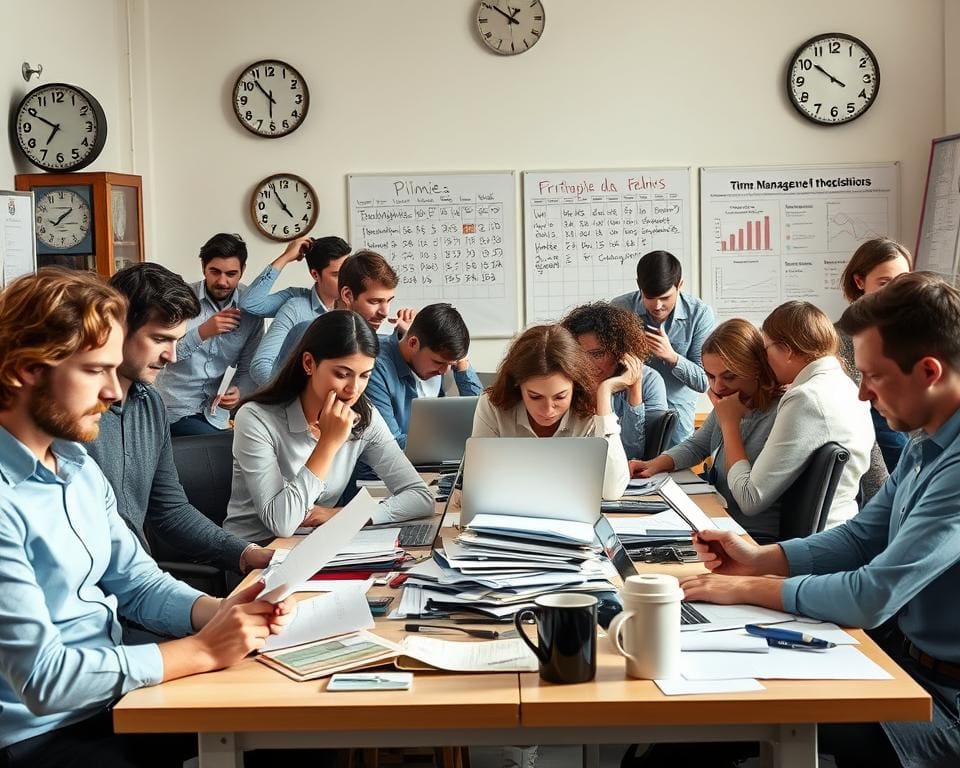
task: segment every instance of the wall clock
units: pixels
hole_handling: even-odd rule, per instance
[[[89,188],[75,187],[65,187],[43,192],[37,195],[35,220],[38,249],[47,253],[64,252],[71,252],[78,246],[85,244],[87,253],[92,253],[92,243],[87,242],[90,238],[92,221]]]
[[[482,0],[477,6],[477,26],[481,39],[488,48],[498,54],[511,55],[522,53],[530,49],[540,38],[543,32],[545,21],[544,9],[540,0]]]
[[[96,159],[104,147],[107,133],[107,121],[101,105],[90,93],[76,86],[60,83],[37,87],[23,97],[14,115],[14,133],[21,151],[35,165],[47,171],[71,171],[85,167]]]
[[[879,92],[880,72],[876,57],[866,44],[854,37],[840,33],[829,33],[816,36],[803,43],[792,56],[787,71],[787,92],[795,108],[807,119],[821,125],[835,125],[852,121],[864,114],[874,102]]]
[[[260,137],[277,138],[291,133],[303,123],[309,107],[309,94],[306,82],[298,70],[283,61],[275,60],[261,60],[246,67],[237,80],[233,89],[233,104],[235,115],[243,127]]]
[[[279,173],[267,177],[256,185],[251,200],[251,214],[255,227],[268,238],[280,241],[288,241],[304,235],[312,229],[316,222],[318,214],[318,198],[312,186],[302,177],[288,173]]]

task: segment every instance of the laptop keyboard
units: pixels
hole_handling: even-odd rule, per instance
[[[681,601],[681,625],[685,625],[706,624],[711,622],[687,602]]]
[[[401,547],[428,546],[432,543],[435,536],[435,524],[431,523],[423,523],[419,524],[411,525],[401,527],[399,539]]]

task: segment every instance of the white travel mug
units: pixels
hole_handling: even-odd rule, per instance
[[[661,574],[645,574],[627,577],[620,595],[625,609],[612,620],[607,631],[616,651],[626,658],[626,669],[628,676],[641,679],[661,679],[679,676],[680,669],[680,609],[683,593],[676,576]]]

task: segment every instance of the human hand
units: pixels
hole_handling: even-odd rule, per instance
[[[620,391],[636,387],[642,382],[642,373],[643,362],[637,357],[628,353],[621,359],[620,363],[623,368],[622,372],[608,379],[611,389],[611,394]]]
[[[470,367],[470,363],[469,358],[465,357],[456,361],[453,365],[453,369],[457,372],[462,372],[467,371]]]
[[[388,322],[395,324],[397,328],[398,336],[402,338],[407,332],[416,314],[416,310],[409,308],[398,308],[396,318],[388,318]]]
[[[760,571],[759,565],[761,554],[761,547],[734,533],[727,531],[705,529],[693,535],[692,543],[705,567],[712,572],[723,575],[757,575]]]
[[[663,360],[672,366],[677,363],[679,356],[674,350],[662,326],[656,331],[645,329],[645,333],[651,353],[656,357]]]
[[[302,260],[314,239],[309,236],[303,236],[289,242],[285,249],[277,261],[281,261],[283,266],[291,262]]]
[[[220,606],[210,619],[194,636],[199,652],[206,656],[211,670],[230,666],[240,661],[252,652],[261,648],[275,628],[279,632],[291,611],[290,606],[281,604],[281,609],[265,601],[255,600],[263,587],[263,583],[259,581],[221,601]]]
[[[241,396],[238,386],[231,385],[217,400],[217,405],[226,409],[229,410],[233,409],[239,403]]]
[[[270,563],[274,554],[274,550],[254,545],[252,545],[242,552],[240,564],[241,573],[248,573],[250,570],[266,568]]]
[[[340,508],[334,507],[323,507],[318,505],[313,507],[301,523],[302,527],[317,527],[328,521],[338,512]]]
[[[773,589],[779,590],[780,577],[754,576],[733,576],[711,573],[689,576],[680,580],[685,600],[707,602],[717,604],[766,604],[766,600],[756,599],[763,593]]]
[[[710,398],[714,406],[714,412],[721,427],[738,425],[743,417],[749,410],[741,401],[738,392],[721,398],[714,395]]]
[[[205,340],[214,336],[233,331],[239,326],[242,313],[240,309],[233,307],[228,307],[216,313],[198,326],[198,330],[201,340]]]
[[[651,468],[653,461],[634,460],[629,460],[628,464],[631,478],[648,478],[657,472]]]
[[[335,392],[331,389],[317,419],[312,426],[319,432],[318,444],[322,442],[328,445],[338,447],[346,441],[356,421],[357,415],[348,404],[338,399]]]

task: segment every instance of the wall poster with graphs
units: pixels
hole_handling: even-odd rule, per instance
[[[740,316],[758,325],[773,308],[790,299],[807,300],[821,308],[832,320],[837,320],[847,304],[840,290],[840,278],[848,260],[858,246],[866,240],[881,236],[900,239],[899,164],[891,162],[872,164],[739,168],[702,168],[700,178],[701,296],[714,307],[718,322]]]
[[[936,272],[955,286],[960,284],[960,134],[933,139],[932,143],[917,242],[914,254],[914,269]]]
[[[516,241],[516,188],[514,172],[348,175],[348,202],[350,242],[354,249],[369,248],[382,254],[395,269],[399,278],[395,306],[421,307],[438,302],[451,302],[462,314],[474,337],[509,337],[517,330],[519,311]]]
[[[691,268],[692,233],[690,228],[691,176],[690,168],[644,168],[611,170],[528,171],[523,173],[523,185],[526,305],[527,323],[556,321],[571,307],[636,290],[636,263],[643,254],[656,249],[671,251],[680,261],[687,279],[685,289],[693,291]]]

